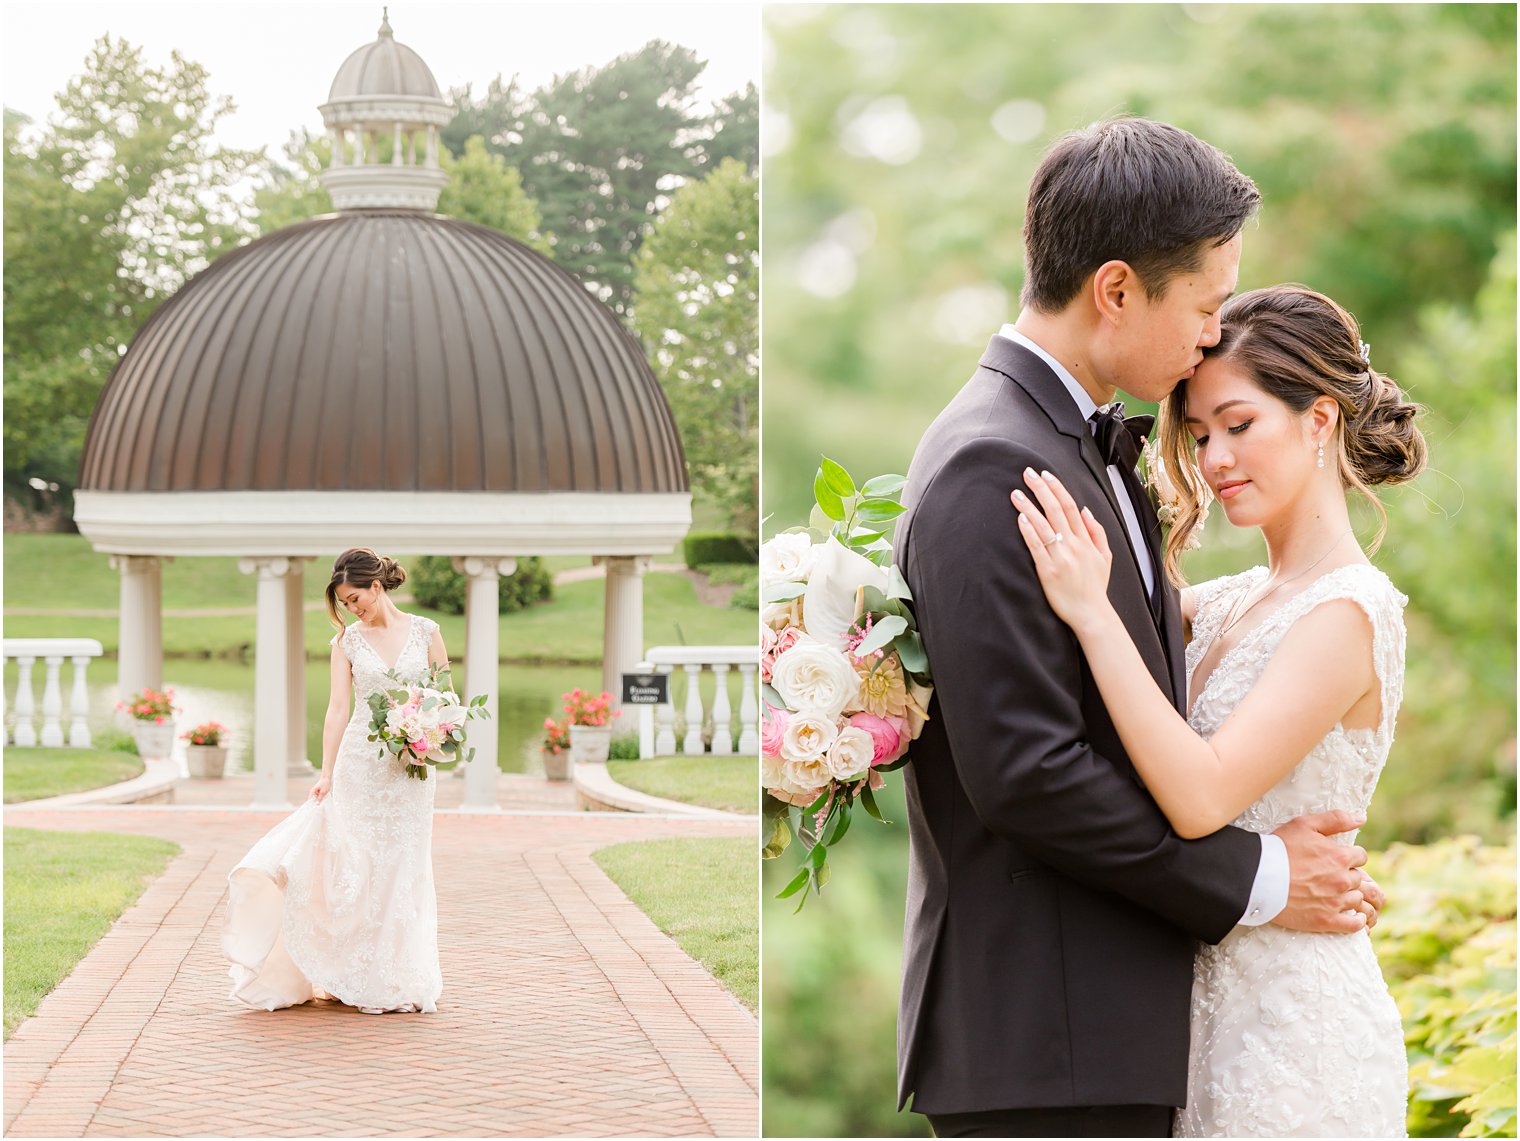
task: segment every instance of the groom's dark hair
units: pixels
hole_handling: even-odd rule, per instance
[[[1135,270],[1148,297],[1162,297],[1174,275],[1198,270],[1207,249],[1229,242],[1260,205],[1260,191],[1221,151],[1175,126],[1139,118],[1105,120],[1061,137],[1048,151],[1031,181],[1023,232],[1026,258],[1026,279],[1020,300],[1024,306],[1048,313],[1060,312],[1078,293],[1085,279],[1108,260],[1123,260]]]

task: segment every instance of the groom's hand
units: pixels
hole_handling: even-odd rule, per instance
[[[1371,926],[1386,897],[1380,888],[1359,870],[1367,861],[1367,852],[1359,846],[1335,843],[1329,837],[1358,828],[1365,820],[1345,811],[1330,811],[1297,818],[1275,831],[1287,849],[1290,873],[1290,886],[1287,904],[1273,922],[1286,928],[1319,933],[1351,933]]]

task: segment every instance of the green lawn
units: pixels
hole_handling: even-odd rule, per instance
[[[151,838],[95,833],[60,833],[6,827],[4,838],[4,1034],[7,1039],[18,1024],[35,1012],[39,1003],[71,970],[180,849],[173,843]]]
[[[7,534],[3,550],[7,577],[6,608],[116,609],[120,583],[106,560],[78,535]],[[500,618],[500,657],[515,662],[600,662],[602,646],[603,584],[596,579],[557,586],[553,601]],[[755,612],[700,604],[690,581],[680,574],[658,573],[644,577],[645,644],[747,644],[755,640]],[[186,558],[163,564],[163,603],[165,610],[254,607],[255,579],[238,573],[234,558]],[[182,617],[164,616],[163,647],[168,656],[239,658],[253,649],[256,616],[252,614]],[[10,637],[85,637],[98,639],[109,654],[117,649],[119,631],[117,617],[7,614],[5,624]],[[325,659],[334,629],[320,609],[303,616],[307,655]],[[452,656],[462,656],[465,618],[428,611],[408,604],[408,608],[438,620]],[[303,593],[309,602],[320,602],[328,575],[313,562],[307,566]],[[557,557],[546,560],[554,570],[588,563],[582,558]]]
[[[634,842],[601,849],[592,858],[652,921],[752,1011],[758,1008],[758,896],[759,878],[755,837]]]
[[[3,769],[4,802],[10,804],[102,787],[139,776],[144,770],[144,765],[136,754],[112,749],[37,748],[12,748],[6,750]]]
[[[644,793],[676,801],[729,811],[754,814],[759,812],[758,770],[754,757],[688,756],[682,755],[631,761],[608,761],[608,772],[614,781]]]

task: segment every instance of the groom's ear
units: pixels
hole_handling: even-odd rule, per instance
[[[1120,260],[1111,260],[1098,267],[1090,279],[1088,294],[1100,319],[1117,324],[1127,306],[1133,306],[1136,294],[1140,289],[1140,283],[1134,270],[1127,262]]]

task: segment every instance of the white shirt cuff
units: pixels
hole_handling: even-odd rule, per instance
[[[1248,907],[1238,922],[1243,926],[1256,926],[1268,923],[1275,919],[1286,906],[1290,879],[1290,869],[1285,845],[1281,839],[1271,834],[1261,834],[1262,851],[1261,858],[1253,884]]]

